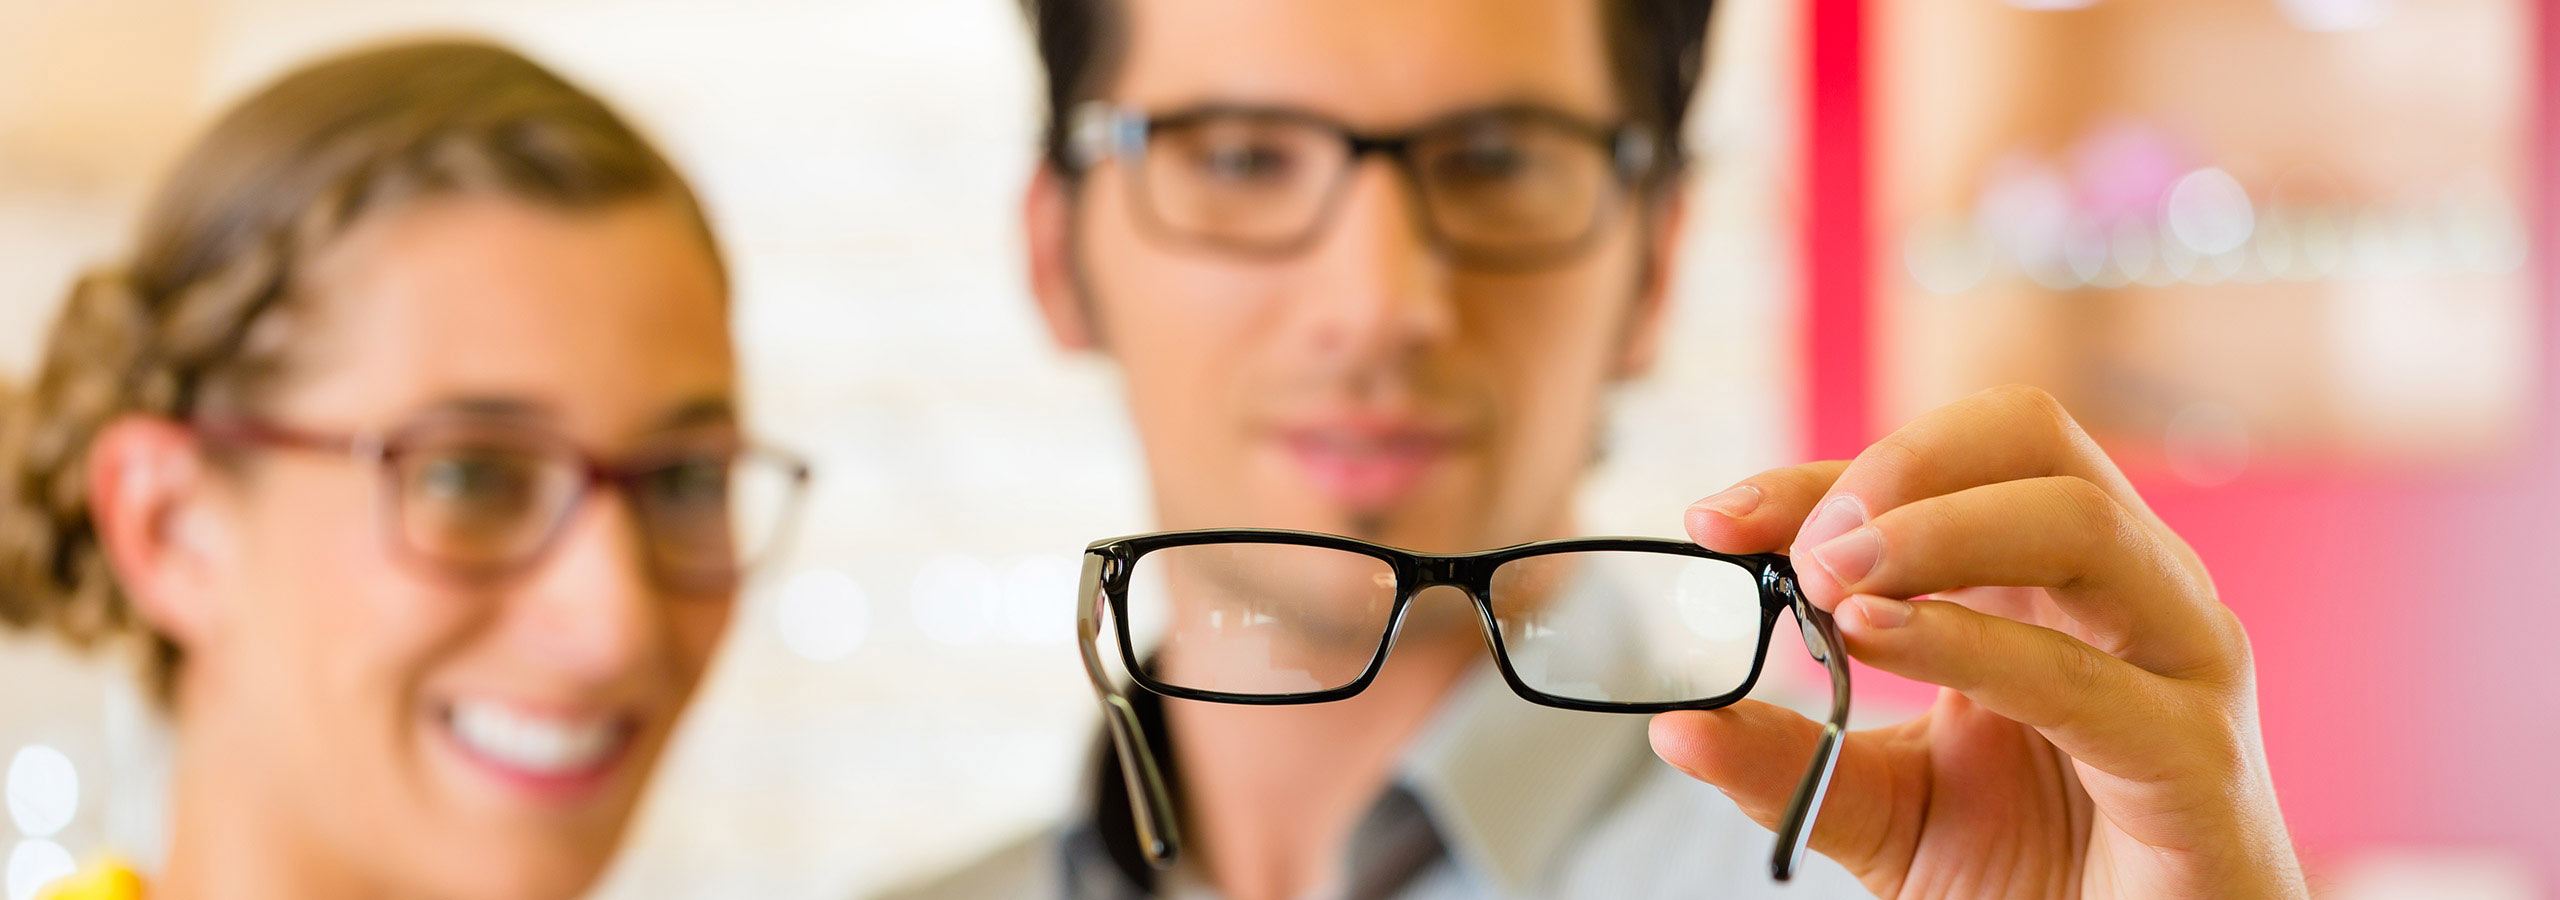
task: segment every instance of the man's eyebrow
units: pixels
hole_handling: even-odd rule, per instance
[[[1571,104],[1548,100],[1529,93],[1514,93],[1446,110],[1419,120],[1404,122],[1391,129],[1367,128],[1314,107],[1290,103],[1212,98],[1143,112],[1158,123],[1174,123],[1226,116],[1308,122],[1368,135],[1424,131],[1459,123],[1519,114],[1560,118],[1598,128],[1612,123],[1613,112],[1594,117],[1575,110]]]

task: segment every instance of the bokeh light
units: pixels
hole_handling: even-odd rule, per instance
[[[10,818],[20,833],[29,838],[52,838],[70,823],[78,808],[79,780],[76,768],[68,756],[56,748],[42,744],[31,744],[18,748],[7,769],[5,795]]]
[[[77,863],[67,849],[54,841],[42,839],[28,839],[17,842],[8,856],[5,880],[8,900],[34,900],[38,893],[54,882],[77,874]]]

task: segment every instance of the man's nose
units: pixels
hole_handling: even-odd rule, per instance
[[[1455,333],[1457,324],[1447,261],[1434,247],[1417,200],[1392,162],[1374,157],[1356,164],[1327,233],[1310,249],[1308,295],[1302,298],[1313,338],[1321,351],[1350,360],[1369,360],[1400,355],[1446,340]]]
[[[665,646],[669,630],[658,580],[652,575],[646,539],[629,502],[617,491],[605,490],[592,497],[558,535],[546,558],[509,599],[516,625],[514,638],[537,660],[585,684],[609,683],[644,665]]]

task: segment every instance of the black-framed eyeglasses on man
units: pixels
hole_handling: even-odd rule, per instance
[[[1070,162],[1079,173],[1117,160],[1139,227],[1160,241],[1255,257],[1287,257],[1315,244],[1335,216],[1360,161],[1374,152],[1389,157],[1403,176],[1427,239],[1459,264],[1483,268],[1533,268],[1569,260],[1589,246],[1666,165],[1653,132],[1640,124],[1603,125],[1549,106],[1517,104],[1460,112],[1407,131],[1371,134],[1313,112],[1281,107],[1207,104],[1156,115],[1095,100],[1076,109],[1067,125]]]
[[[1375,679],[1422,591],[1450,587],[1469,598],[1500,675],[1518,696],[1533,703],[1575,710],[1641,714],[1726,707],[1748,694],[1759,678],[1781,611],[1793,612],[1806,650],[1824,665],[1832,681],[1832,711],[1780,825],[1770,867],[1774,878],[1787,881],[1800,863],[1838,756],[1849,707],[1849,676],[1834,620],[1802,599],[1785,556],[1720,554],[1686,542],[1651,538],[1582,538],[1540,542],[1475,553],[1423,554],[1340,536],[1283,530],[1227,529],[1157,533],[1097,541],[1087,547],[1077,608],[1082,651],[1128,790],[1139,845],[1153,866],[1170,866],[1180,847],[1173,798],[1137,713],[1105,660],[1117,665],[1137,687],[1163,696],[1206,702],[1266,705],[1321,703],[1356,696]],[[1143,651],[1138,640],[1159,634],[1162,641]],[[1119,645],[1115,655],[1102,650],[1106,636]]]

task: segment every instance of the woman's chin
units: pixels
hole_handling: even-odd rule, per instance
[[[424,860],[434,871],[421,873],[440,896],[555,900],[582,895],[607,867],[636,809],[647,772],[662,744],[662,730],[635,716],[544,716],[463,701],[435,705],[419,733],[440,820],[418,845],[445,847],[450,865]]]

